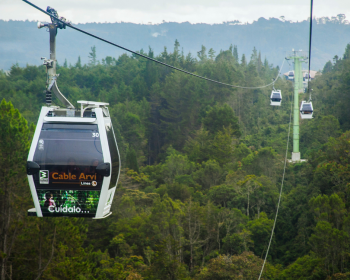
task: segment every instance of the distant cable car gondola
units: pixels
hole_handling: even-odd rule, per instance
[[[120,168],[120,157],[110,115],[107,107],[108,103],[85,101],[79,101],[81,108],[77,109],[66,99],[58,89],[56,79],[55,37],[57,33],[57,28],[66,28],[53,20],[52,23],[37,24],[39,28],[48,26],[50,33],[50,60],[44,59],[48,74],[48,86],[46,92],[46,106],[42,107],[29,153],[27,164],[27,174],[35,208],[28,210],[28,215],[40,217],[55,217],[59,216],[105,218],[111,214],[110,210],[119,176]],[[56,106],[51,106],[51,93],[52,91],[67,108],[60,108]],[[57,15],[56,11],[48,7],[48,11]]]
[[[313,108],[312,103],[311,101],[307,102],[306,101],[302,101],[300,108],[300,113],[301,119],[312,119],[313,115]]]
[[[294,71],[289,71],[288,76],[288,80],[294,80]]]
[[[282,97],[281,90],[274,90],[276,89],[272,90],[270,98],[270,105],[275,106],[281,106]]]

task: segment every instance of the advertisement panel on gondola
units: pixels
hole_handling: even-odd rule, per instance
[[[96,213],[100,196],[100,191],[90,191],[68,190],[37,190],[40,206],[43,216],[59,216],[82,217],[94,217]]]

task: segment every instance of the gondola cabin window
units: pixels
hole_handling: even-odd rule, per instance
[[[96,172],[96,167],[103,162],[103,157],[100,138],[97,124],[59,124],[45,123],[42,128],[34,156],[34,162],[40,165],[40,172],[33,175],[34,183],[36,188],[42,211],[44,216],[76,215],[81,216],[95,216],[101,189],[104,177]]]

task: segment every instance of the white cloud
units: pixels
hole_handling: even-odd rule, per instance
[[[225,21],[229,21],[238,20],[242,22],[251,22],[261,17],[269,18],[272,17],[278,18],[283,15],[286,20],[299,21],[307,19],[310,12],[309,1],[301,0],[249,0],[245,1],[237,0],[180,0],[176,1],[152,0],[146,1],[142,0],[125,1],[105,0],[32,0],[34,4],[44,9],[49,5],[55,8],[59,14],[76,23],[97,22],[122,22],[147,23],[152,22],[153,24],[160,23],[164,20],[168,21],[183,22],[188,21],[192,23],[221,23]],[[48,17],[30,6],[21,0],[0,0],[0,19],[9,20],[32,20],[47,21]],[[318,17],[322,17],[326,16],[330,17],[341,13],[346,15],[350,19],[350,1],[338,0],[320,0],[314,2],[314,16]]]
[[[152,32],[151,36],[156,38],[157,37],[161,34],[157,32],[153,33]]]

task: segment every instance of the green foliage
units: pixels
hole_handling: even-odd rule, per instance
[[[239,162],[244,158],[248,157],[252,152],[244,143],[240,143],[235,149],[233,154],[236,161]]]
[[[348,152],[350,148],[349,143],[350,136],[350,132],[347,132],[340,137],[336,139],[330,138],[328,143],[324,147],[323,151],[320,151],[316,156],[319,163],[315,171],[314,184],[321,193],[329,195],[335,192],[341,192],[344,196],[346,202],[348,203],[349,199],[348,186],[349,171],[348,158]]]
[[[349,240],[348,226],[348,214],[343,201],[337,194],[333,194],[329,197],[325,195],[310,199],[310,204],[316,217],[317,224],[312,235],[311,234],[310,241],[311,247],[318,256],[324,259],[327,270],[332,270],[333,273],[340,272],[344,272],[345,260],[349,247],[347,240]]]
[[[212,159],[217,161],[221,166],[228,163],[232,161],[233,156],[234,142],[232,138],[232,129],[229,127],[228,129],[224,128],[215,135],[213,140],[211,142],[209,148],[209,159]]]
[[[139,173],[139,168],[138,166],[136,154],[134,149],[133,148],[129,148],[127,151],[126,158],[126,167],[130,169],[134,170]]]
[[[30,193],[27,186],[25,171],[26,159],[29,148],[31,138],[33,131],[33,127],[29,128],[27,122],[17,109],[14,108],[11,102],[7,102],[4,98],[0,104],[0,182],[0,239],[1,243],[0,248],[1,279],[5,279],[6,269],[12,261],[10,258],[15,254],[13,250],[12,244],[19,239],[19,230],[22,234],[26,221],[25,212],[30,205]],[[23,261],[19,261],[16,265],[20,265]]]
[[[332,71],[332,66],[333,68],[332,62],[329,60],[325,65],[323,69],[322,73],[325,74]]]
[[[8,276],[11,265],[14,279],[144,279],[257,279],[267,247],[275,214],[282,178],[291,104],[292,83],[279,79],[275,86],[283,90],[283,102],[281,108],[270,108],[269,103],[270,88],[253,90],[226,88],[160,66],[136,56],[105,57],[99,65],[96,56],[96,48],[91,48],[89,65],[83,65],[79,56],[76,66],[58,67],[60,89],[73,102],[83,99],[110,102],[110,112],[122,159],[122,171],[112,210],[113,214],[106,220],[59,219],[43,220],[26,217],[25,213],[32,205],[25,174],[25,167],[29,144],[40,107],[45,80],[45,72],[43,67],[13,65],[8,76],[0,71],[0,94],[11,102],[2,101],[0,105],[0,175],[1,243],[0,260]],[[350,66],[347,47],[344,57],[325,66],[324,74],[312,81],[315,119],[300,122],[301,153],[309,162],[286,165],[283,193],[273,240],[262,279],[346,279],[350,270],[349,247],[350,219],[348,214],[350,202],[349,183],[350,179],[349,160],[350,126],[348,121]],[[237,85],[256,86],[269,83],[279,70],[261,59],[261,53],[254,48],[249,62],[244,54],[239,65],[237,46],[233,45],[216,56],[213,50],[202,46],[197,59],[180,51],[180,44],[176,39],[173,51],[165,49],[157,58],[150,47],[149,56],[210,78]]]
[[[270,235],[271,235],[272,226],[273,224],[273,220],[268,219],[267,215],[263,212],[261,212],[259,218],[257,218],[248,222],[247,226],[251,233],[251,237],[253,242],[254,242],[254,253],[258,256],[263,257],[266,250]]]
[[[233,54],[234,57],[237,63],[239,61],[238,54],[238,50],[237,45],[234,45]]]
[[[291,265],[282,271],[278,279],[285,280],[301,279],[306,280],[318,280],[325,279],[327,274],[323,266],[322,259],[313,257],[314,256],[306,255],[300,258],[299,258]]]
[[[240,255],[236,256],[221,255],[216,258],[211,260],[208,266],[202,269],[200,273],[195,279],[199,279],[204,280],[208,279],[215,280],[238,279],[242,278],[245,279],[257,279],[259,276],[261,267],[263,261],[250,252],[245,252]],[[261,279],[269,279],[267,276],[269,272],[265,272]]]
[[[323,116],[315,119],[310,122],[302,124],[301,129],[302,133],[301,134],[301,138],[300,145],[302,154],[310,155],[314,152],[320,150],[324,144],[326,144],[329,138],[331,137],[335,138],[339,137],[341,133],[340,128],[339,121],[335,117],[330,115],[331,116]],[[308,146],[311,145],[311,147]]]
[[[278,158],[277,153],[272,148],[268,147],[266,148],[262,148],[255,152],[251,153],[246,157],[242,159],[242,169],[243,169],[250,174],[254,174],[258,176],[260,175],[264,175],[270,178],[274,178],[276,175],[276,166]]]
[[[168,183],[172,183],[179,176],[190,174],[194,169],[194,164],[188,160],[187,156],[180,153],[171,147],[170,146],[167,150],[167,156],[165,161],[162,167],[161,174],[162,172],[164,182]]]
[[[208,193],[209,198],[210,196],[211,201],[217,205],[221,205],[223,207],[227,207],[229,202],[230,203],[235,200],[234,199],[236,195],[236,193],[233,187],[230,187],[226,185],[221,185],[217,186],[211,187]]]
[[[205,189],[208,189],[214,186],[218,185],[223,181],[224,177],[224,171],[220,166],[215,160],[209,160],[207,161],[202,163],[202,166],[198,170],[193,173],[193,179]]]
[[[90,58],[89,64],[93,66],[94,64],[95,66],[97,62],[96,55],[96,47],[94,46],[92,47],[91,48],[91,52],[89,54],[89,60]],[[78,62],[80,62],[80,58],[79,56]],[[80,63],[79,63],[80,65],[82,64]]]
[[[233,136],[234,134],[238,138],[241,134],[239,130],[238,120],[236,116],[235,118],[234,112],[231,107],[230,108],[227,104],[223,104],[225,105],[221,107],[215,106],[209,110],[204,118],[203,117],[203,122],[204,126],[210,133],[215,134],[219,131],[223,130],[224,127],[227,128],[231,127],[233,131]]]

